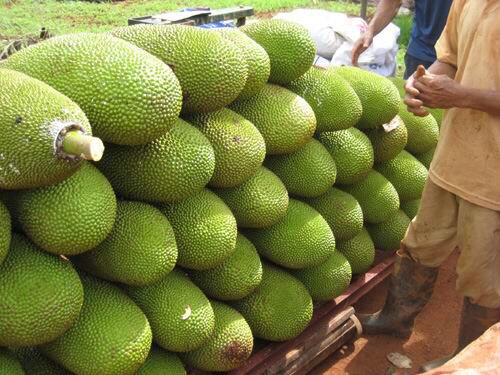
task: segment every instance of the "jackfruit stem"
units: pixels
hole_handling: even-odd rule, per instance
[[[67,154],[71,155],[80,156],[87,160],[95,161],[99,161],[102,157],[104,150],[104,146],[103,142],[99,138],[84,134],[84,133],[78,130],[73,130],[65,134],[62,143],[62,150]]]

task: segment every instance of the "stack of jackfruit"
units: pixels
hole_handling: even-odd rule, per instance
[[[252,354],[254,337],[280,342],[299,335],[312,319],[313,301],[331,300],[347,289],[353,274],[363,273],[372,265],[376,249],[395,250],[417,208],[428,170],[411,153],[421,160],[429,160],[438,138],[437,124],[432,116],[422,119],[411,116],[401,104],[397,89],[389,80],[352,67],[322,69],[312,66],[316,48],[305,28],[282,20],[265,20],[236,29],[206,30],[188,26],[139,26],[119,28],[103,34],[84,33],[55,37],[17,52],[0,65],[0,335],[0,374],[185,374],[184,366],[210,371],[227,371],[241,366]],[[100,140],[106,145],[101,158]]]

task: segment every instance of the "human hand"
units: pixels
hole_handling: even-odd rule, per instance
[[[422,100],[418,99],[420,92],[415,86],[415,82],[421,77],[426,74],[425,68],[420,64],[417,69],[408,79],[405,84],[404,88],[406,93],[405,95],[404,102],[407,106],[408,111],[412,113],[417,116],[421,116],[422,117],[428,115],[428,112],[424,109]]]
[[[352,50],[352,65],[354,66],[358,66],[358,60],[360,55],[372,44],[374,35],[372,31],[369,29],[365,31],[365,32],[355,43]]]
[[[453,79],[446,75],[438,75],[427,73],[415,81],[414,86],[419,92],[418,98],[422,101],[424,105],[430,108],[441,108],[445,109],[455,107],[462,107],[466,97],[466,93],[463,87]]]

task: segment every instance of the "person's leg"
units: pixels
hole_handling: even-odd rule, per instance
[[[406,53],[404,58],[405,62],[405,67],[404,78],[405,80],[409,78],[416,70],[419,65],[423,65],[426,69],[427,68],[434,62],[430,61],[427,61],[421,60]]]

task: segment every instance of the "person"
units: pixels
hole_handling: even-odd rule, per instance
[[[446,26],[436,45],[437,61],[426,70],[419,69],[407,81],[405,102],[409,110],[417,116],[427,115],[425,107],[446,109],[438,143],[423,193],[418,213],[410,225],[397,253],[394,272],[391,277],[387,298],[381,311],[360,317],[366,333],[383,333],[406,337],[411,334],[414,319],[430,299],[440,264],[458,247],[460,252],[456,270],[457,276],[456,289],[464,297],[457,352],[476,339],[490,326],[500,321],[500,68],[498,64],[500,57],[500,0],[454,0]],[[429,370],[447,361],[447,357],[424,365],[422,370]]]
[[[405,62],[406,68],[404,74],[404,79],[407,79],[416,69],[418,65],[423,65],[426,69],[435,61],[436,57],[434,46],[445,25],[448,13],[453,0],[416,0],[414,21],[409,44],[405,57]],[[376,13],[370,23],[367,30],[358,40],[353,47],[352,52],[352,64],[357,67],[359,57],[372,43],[374,37],[388,25],[397,14],[402,2],[401,0],[381,0],[377,7]]]

